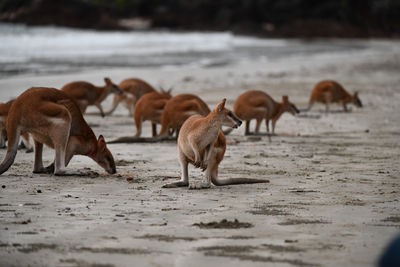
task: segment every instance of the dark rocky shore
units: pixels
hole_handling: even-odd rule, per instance
[[[237,33],[267,37],[302,38],[325,37],[359,38],[378,37],[398,38],[400,34],[400,3],[394,0],[384,1],[373,0],[321,1],[311,1],[301,0],[297,1],[245,0],[226,0],[222,1],[206,0],[181,1],[175,0],[148,0],[144,1],[138,0],[127,1],[103,0],[3,0],[0,4],[0,22],[23,23],[30,25],[52,25],[103,30],[157,29],[166,28],[173,30],[230,31]]]

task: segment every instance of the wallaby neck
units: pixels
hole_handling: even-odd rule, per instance
[[[275,120],[279,119],[279,118],[283,113],[283,103],[276,103],[275,101],[274,106],[273,112],[271,117]]]
[[[107,85],[103,86],[94,86],[94,89],[96,93],[96,101],[102,102],[105,98],[109,95],[110,91],[107,86]]]
[[[212,110],[205,118],[206,121],[207,119],[207,124],[206,124],[208,129],[207,134],[213,134],[218,135],[218,133],[222,126],[222,124],[217,118],[214,112]]]

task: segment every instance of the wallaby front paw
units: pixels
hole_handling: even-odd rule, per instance
[[[203,171],[205,171],[207,169],[208,165],[208,163],[207,162],[203,162],[200,167],[202,170]]]
[[[195,167],[198,168],[201,166],[201,161],[195,161],[194,164]]]

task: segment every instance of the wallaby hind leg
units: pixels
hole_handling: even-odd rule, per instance
[[[7,134],[5,127],[4,129],[0,130],[0,148],[4,148],[6,147],[5,143]]]
[[[169,188],[184,187],[189,185],[189,183],[188,178],[189,180],[188,173],[188,162],[186,156],[178,149],[178,154],[181,167],[181,177],[180,181],[169,183],[164,185],[163,188]]]
[[[156,137],[157,135],[157,124],[153,122],[152,123],[152,137]]]
[[[259,134],[260,124],[261,126],[262,119],[257,118],[256,121],[256,123],[255,134]]]
[[[269,133],[270,129],[269,128],[269,120],[267,119],[265,120],[267,133]]]
[[[142,125],[141,127],[142,122],[142,118],[139,115],[135,114],[134,115],[134,119],[136,128],[136,132],[135,137],[139,137],[141,135]]]
[[[250,135],[250,128],[249,130],[250,126],[250,120],[246,120],[245,129],[245,135]]]
[[[42,158],[43,144],[35,140],[34,141],[34,155],[35,153],[34,162],[34,166],[33,173],[46,173],[45,169],[43,166]]]
[[[214,165],[216,165],[216,158],[213,150],[210,150],[209,154],[210,153],[214,155],[209,155],[209,158],[207,168],[205,171],[204,176],[204,180],[200,183],[191,182],[189,186],[189,189],[206,189],[211,187],[211,175],[216,166],[217,169],[219,167]]]

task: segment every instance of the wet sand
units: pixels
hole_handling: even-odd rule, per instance
[[[140,77],[157,86],[174,87],[173,94],[188,92],[198,94],[212,107],[223,97],[228,97],[228,107],[232,108],[235,98],[246,89],[264,90],[278,100],[285,94],[300,108],[305,107],[313,84],[322,79],[336,79],[350,91],[359,90],[364,109],[352,108],[352,112],[344,114],[339,106],[332,106],[331,114],[323,114],[324,107],[316,105],[311,112],[297,118],[285,113],[277,123],[276,135],[270,143],[267,137],[244,137],[244,126],[230,133],[225,158],[220,167],[220,177],[248,177],[269,179],[271,183],[214,187],[208,190],[164,189],[162,185],[179,177],[179,165],[176,155],[176,143],[171,142],[151,144],[110,144],[109,149],[113,152],[119,174],[109,175],[89,159],[81,156],[74,157],[69,167],[76,169],[87,167],[99,174],[91,177],[60,177],[32,174],[33,155],[20,150],[13,166],[1,176],[0,187],[0,266],[269,266],[373,266],[386,244],[400,232],[400,169],[399,164],[400,148],[400,91],[399,82],[400,56],[397,49],[367,52],[362,56],[349,53],[318,59],[289,58],[283,62],[245,62],[236,65],[202,69],[157,68],[141,69],[103,69],[85,73],[41,76],[19,76],[0,80],[1,100],[5,101],[33,85],[60,87],[71,80],[87,80],[100,85],[105,75],[117,82],[127,77]],[[136,133],[133,120],[120,106],[114,115],[104,118],[89,114],[85,117],[97,135],[102,134],[109,140]],[[202,172],[190,166],[190,180],[202,180]],[[43,161],[51,162],[54,152],[46,148]],[[151,136],[150,123],[144,122],[144,136]],[[103,105],[107,109],[112,101],[109,97]],[[88,113],[97,113],[96,108],[89,108]],[[0,156],[4,157],[5,151],[1,149]]]

